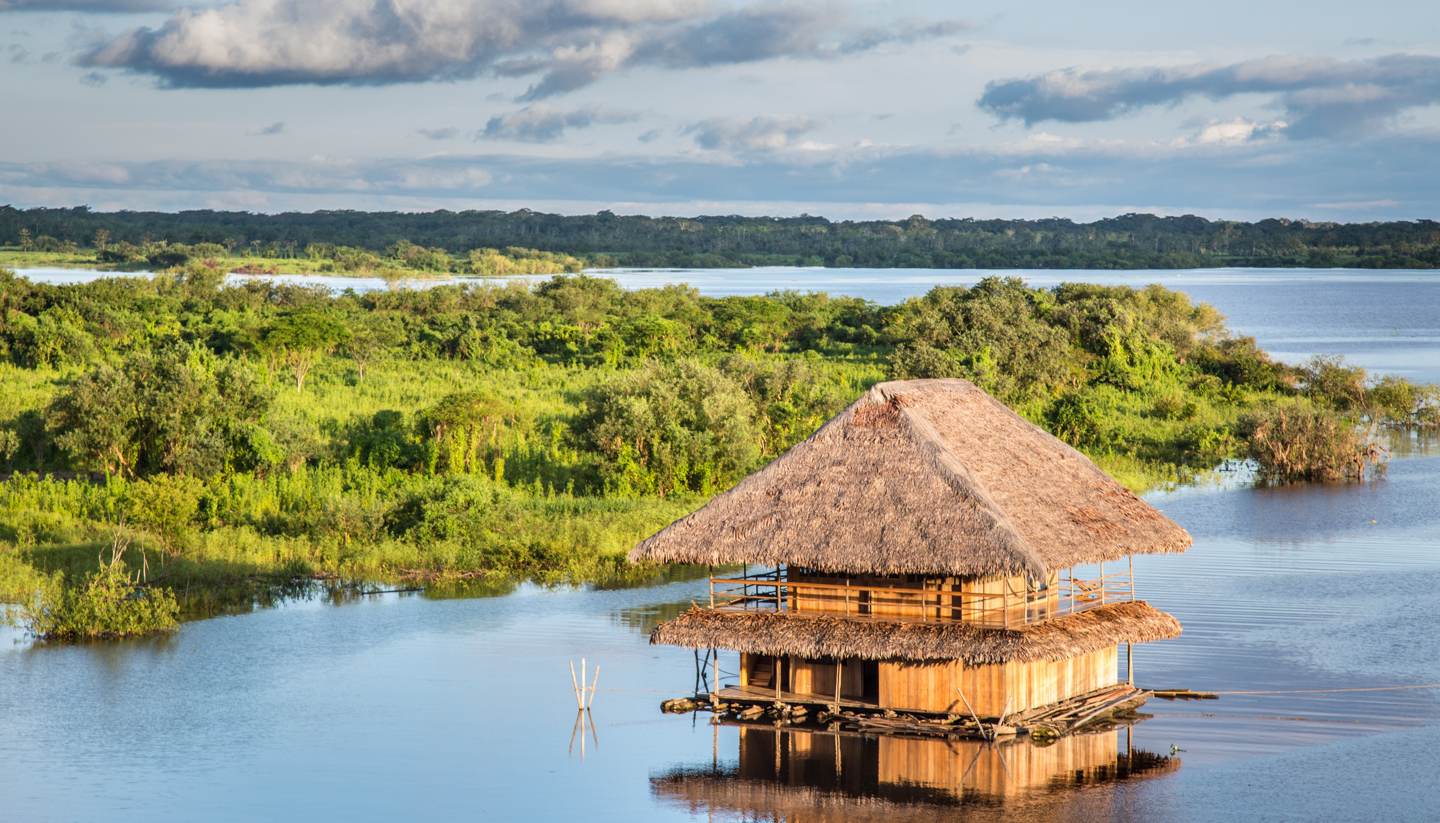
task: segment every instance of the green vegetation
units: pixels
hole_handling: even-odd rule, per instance
[[[878,380],[914,376],[965,376],[1082,449],[1135,488],[1184,479],[1227,458],[1280,454],[1269,445],[1319,433],[1344,451],[1357,425],[1434,420],[1436,392],[1395,380],[1368,382],[1362,372],[1325,359],[1297,369],[1273,362],[1250,339],[1231,336],[1213,310],[1157,286],[1141,290],[1075,285],[1037,291],[1014,279],[988,279],[972,288],[941,288],[895,308],[814,293],[711,299],[681,287],[625,292],[608,278],[558,277],[530,287],[519,283],[341,294],[260,281],[222,288],[216,278],[189,273],[51,287],[0,273],[0,569],[0,600],[25,605],[32,630],[54,637],[124,634],[164,626],[172,592],[186,617],[242,606],[304,581],[616,580],[646,572],[626,567],[623,554],[638,540],[796,443]],[[1281,406],[1323,426],[1266,425],[1265,411]]]
[[[1270,219],[1252,223],[1132,214],[1082,224],[1063,219],[1023,220],[928,219],[917,215],[901,221],[832,221],[818,217],[775,218],[727,216],[684,218],[599,214],[568,217],[525,210],[412,213],[332,211],[272,215],[217,211],[97,213],[84,208],[22,210],[0,206],[0,244],[74,254],[77,247],[143,247],[155,237],[193,246],[208,244],[229,253],[265,259],[259,267],[309,265],[341,272],[378,271],[395,264],[408,271],[507,273],[486,250],[506,249],[506,257],[530,272],[572,271],[570,260],[581,257],[592,265],[716,267],[760,265],[969,268],[1176,268],[1221,266],[1271,266],[1429,268],[1440,266],[1440,223],[1429,221],[1348,224]],[[544,250],[523,253],[506,247]]]
[[[68,585],[64,574],[59,572],[42,581],[29,600],[20,606],[20,621],[32,636],[44,640],[111,639],[170,630],[178,627],[179,606],[172,591],[161,587],[142,587],[138,585],[144,573],[143,567],[131,577],[121,562],[127,547],[126,538],[117,534],[112,545],[110,560],[99,558],[99,570],[86,574],[76,585]]]
[[[460,256],[439,248],[427,248],[402,240],[381,251],[316,242],[297,250],[294,246],[264,246],[254,243],[243,246],[235,241],[184,243],[146,239],[136,243],[111,240],[108,231],[100,228],[87,246],[45,235],[36,237],[21,229],[15,246],[0,247],[0,265],[15,268],[99,268],[118,271],[152,271],[218,278],[230,273],[254,275],[295,274],[323,274],[345,276],[373,276],[396,282],[452,276],[498,276],[579,273],[586,263],[574,256],[520,247],[478,248]]]

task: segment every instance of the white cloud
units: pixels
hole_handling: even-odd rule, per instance
[[[159,28],[137,27],[97,46],[80,60],[86,67],[120,69],[156,76],[165,85],[176,87],[257,87],[303,84],[371,85],[470,78],[485,74],[537,78],[519,99],[530,101],[579,89],[610,73],[638,65],[679,69],[758,62],[778,58],[831,59],[901,43],[953,36],[966,27],[953,21],[919,21],[855,30],[845,22],[848,8],[842,1],[720,4],[696,0],[335,0],[236,0],[216,8],[179,10]]]

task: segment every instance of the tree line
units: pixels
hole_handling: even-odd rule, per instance
[[[326,244],[386,253],[400,244],[466,257],[476,250],[515,247],[583,258],[592,265],[713,267],[767,265],[966,268],[1177,268],[1217,266],[1432,268],[1440,265],[1440,223],[1429,220],[1345,224],[1279,219],[1248,222],[1131,214],[1081,224],[1067,219],[1014,220],[928,219],[918,215],[899,221],[833,221],[820,217],[777,218],[728,216],[676,217],[622,216],[606,211],[591,215],[565,216],[525,210],[410,213],[342,211],[272,214],[202,210],[179,212],[95,212],[85,207],[24,210],[0,206],[0,245],[40,244],[62,248],[90,247],[97,239],[137,246],[156,241],[183,244],[216,244],[234,253],[277,258],[299,258]]]

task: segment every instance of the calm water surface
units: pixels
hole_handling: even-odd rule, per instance
[[[171,638],[99,645],[31,647],[12,632],[0,640],[0,821],[520,819],[659,820],[714,819],[901,820],[949,817],[1078,820],[1432,819],[1440,803],[1440,693],[1433,689],[1369,690],[1440,683],[1440,514],[1440,447],[1410,439],[1400,442],[1386,477],[1362,486],[1252,489],[1239,479],[1150,496],[1196,537],[1187,554],[1136,559],[1140,595],[1182,619],[1183,637],[1135,649],[1138,684],[1243,693],[1194,704],[1151,701],[1141,724],[1048,749],[963,745],[902,751],[879,740],[806,734],[780,736],[777,777],[774,733],[708,725],[708,716],[662,717],[656,704],[693,684],[693,657],[685,650],[649,647],[645,636],[653,622],[704,595],[701,581],[619,591],[522,588],[503,596],[467,600],[384,594],[339,607],[312,601],[186,625]],[[1254,273],[1154,273],[1223,309],[1241,332],[1297,341],[1294,351],[1343,351],[1359,363],[1418,374],[1438,373],[1434,280],[1406,273],[1279,273],[1289,284]],[[582,754],[567,663],[583,656],[602,667],[593,723]],[[887,303],[929,286],[888,282]],[[647,284],[670,273],[621,274],[626,285]],[[1037,285],[1077,278],[1071,273],[1028,274]],[[1093,274],[1107,283],[1148,273]]]
[[[1078,281],[1139,287],[1156,282],[1218,307],[1234,329],[1257,338],[1263,348],[1288,361],[1297,362],[1315,354],[1344,354],[1350,362],[1376,372],[1402,375],[1424,382],[1440,382],[1440,271],[1313,269],[1274,269],[993,271],[910,269],[843,269],[764,267],[747,269],[595,270],[595,274],[613,277],[627,289],[686,283],[711,296],[762,294],[777,290],[821,291],[892,304],[923,294],[935,285],[970,285],[987,276],[1019,276],[1037,288]],[[384,280],[316,275],[278,275],[264,278],[294,284],[366,291],[388,288]],[[145,276],[149,274],[57,269],[30,269],[19,272],[36,280],[59,283],[82,282],[104,276]],[[411,281],[417,287],[457,282],[500,282],[478,278]],[[232,283],[256,277],[232,275]]]

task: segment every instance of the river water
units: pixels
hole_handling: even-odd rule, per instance
[[[477,819],[685,820],[689,819],[900,820],[948,817],[1078,820],[1432,819],[1440,803],[1440,691],[1420,687],[1440,683],[1440,514],[1440,446],[1403,437],[1383,478],[1358,486],[1255,489],[1238,476],[1149,497],[1196,537],[1189,553],[1135,559],[1138,594],[1183,621],[1182,638],[1135,647],[1137,684],[1227,692],[1214,702],[1149,702],[1146,719],[1127,729],[1069,739],[1052,748],[930,744],[910,749],[892,741],[709,726],[707,716],[662,716],[657,702],[693,686],[693,655],[645,642],[653,622],[704,595],[701,580],[626,590],[520,588],[503,596],[441,599],[415,594],[372,595],[338,607],[317,599],[188,624],[171,637],[109,644],[35,647],[11,633],[0,641],[0,821],[69,821]],[[1423,374],[1440,371],[1436,339],[1435,287],[1421,275],[1285,273],[1292,286],[1257,284],[1244,272],[1230,290],[1211,273],[1183,273],[1186,291],[1212,288],[1239,331],[1297,341],[1295,348],[1373,358],[1374,368]],[[601,670],[591,726],[579,731],[568,664],[583,657]],[[1367,309],[1372,288],[1387,294],[1396,318],[1384,321]],[[1295,303],[1304,299],[1325,319],[1312,321]],[[1079,277],[1030,273],[1032,283]],[[1145,275],[1098,273],[1102,281]]]

